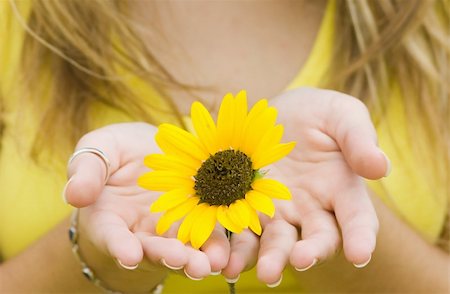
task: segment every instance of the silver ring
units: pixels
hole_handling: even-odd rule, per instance
[[[111,165],[109,160],[104,152],[96,148],[92,147],[86,147],[78,150],[73,153],[68,162],[68,167],[74,159],[78,156],[84,153],[90,153],[94,154],[100,158],[103,162],[105,166],[106,170],[105,179],[105,183],[107,182],[109,178],[110,166]]]

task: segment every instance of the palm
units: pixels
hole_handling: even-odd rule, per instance
[[[351,170],[348,165],[340,154],[336,152],[335,154],[317,154],[317,159],[309,159],[301,158],[302,155],[293,154],[271,168],[268,176],[275,177],[287,185],[294,196],[291,202],[281,201],[276,202],[278,214],[289,219],[291,223],[301,223],[301,219],[313,209],[323,209],[324,211],[333,212],[336,199],[350,190],[356,191],[361,194],[365,194],[364,186],[359,176],[355,175]],[[308,152],[304,149],[302,152]]]
[[[363,181],[362,177],[377,178],[385,173],[385,162],[375,143],[375,134],[366,111],[356,99],[335,92],[310,89],[303,89],[289,92],[272,101],[280,112],[281,123],[285,126],[285,141],[297,141],[297,147],[286,157],[269,168],[268,176],[278,179],[289,187],[293,196],[292,201],[275,201],[276,213],[273,219],[263,218],[264,231],[261,240],[258,265],[259,278],[267,282],[275,282],[289,259],[296,268],[305,268],[317,261],[324,260],[335,253],[343,240],[345,253],[348,260],[356,264],[365,263],[374,249],[378,222]]]
[[[128,227],[132,233],[144,232],[154,234],[154,227],[159,216],[156,214],[149,214],[149,208],[152,202],[158,197],[157,193],[144,190],[136,185],[136,179],[147,170],[143,165],[142,161],[143,155],[140,160],[129,162],[120,167],[111,177],[104,188],[96,203],[86,208],[92,216],[92,220],[101,226],[102,222],[107,223],[108,219],[107,216],[120,218]]]
[[[155,227],[160,215],[149,212],[150,205],[158,197],[158,193],[147,191],[137,186],[137,178],[148,170],[143,163],[143,159],[146,155],[160,152],[153,139],[157,129],[151,125],[139,123],[113,125],[96,131],[87,135],[79,142],[78,146],[97,146],[107,154],[111,162],[111,174],[106,184],[101,183],[105,177],[101,175],[105,168],[101,161],[93,155],[87,155],[79,156],[70,166],[69,173],[73,174],[74,181],[70,185],[68,192],[69,203],[82,208],[80,215],[80,229],[96,247],[127,265],[133,265],[139,263],[139,269],[146,271],[160,269],[163,261],[175,268],[184,268],[193,277],[209,275],[211,268],[207,254],[192,249],[176,239],[176,226],[168,231],[163,238],[155,234]]]

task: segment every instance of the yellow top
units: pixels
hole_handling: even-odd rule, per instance
[[[14,257],[67,216],[71,209],[63,203],[60,196],[65,180],[65,163],[60,164],[58,170],[34,165],[26,155],[30,144],[30,136],[36,128],[29,112],[17,117],[18,98],[15,69],[17,68],[24,31],[15,19],[7,1],[0,1],[0,73],[0,94],[5,100],[5,116],[6,128],[2,138],[0,158],[0,261]],[[425,181],[421,173],[426,167],[419,168],[414,160],[411,146],[407,144],[406,121],[403,107],[397,90],[393,95],[387,115],[387,120],[377,126],[380,144],[392,160],[393,170],[390,176],[380,181],[369,183],[370,187],[427,239],[432,242],[437,240],[446,215],[446,197],[443,184],[439,185]],[[303,86],[316,86],[324,75],[330,62],[333,43],[334,29],[333,25],[334,1],[330,1],[314,46],[306,64],[298,75],[289,85],[288,89]],[[178,276],[172,276],[167,280],[165,293],[194,293],[227,292],[227,287],[222,277],[210,277],[198,283]],[[238,291],[256,293],[293,291],[294,279],[286,272],[281,287],[270,289],[258,282],[254,270],[242,275],[237,287]],[[129,120],[110,110],[106,110],[104,120],[98,124]],[[387,126],[395,126],[395,145],[391,136],[392,132]],[[12,19],[9,23],[7,15]]]

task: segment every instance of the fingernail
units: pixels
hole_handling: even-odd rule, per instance
[[[386,162],[387,167],[386,170],[384,177],[390,176],[388,175],[391,173],[392,167],[391,162],[389,158],[385,153],[386,152],[381,151],[382,154],[384,155]]]
[[[268,286],[266,287],[273,288],[274,288],[280,285],[282,281],[283,277],[283,275],[281,275],[278,281],[274,283],[270,284],[265,284]]]
[[[61,196],[62,194],[62,199],[65,204],[69,204],[68,203],[66,195],[66,192],[69,185],[73,179],[74,178],[70,178],[67,182],[64,187]]]
[[[138,264],[131,266],[125,265],[118,259],[117,258],[117,263],[123,268],[129,270],[133,270],[137,269],[139,264]]]
[[[227,283],[231,283],[231,284],[235,283],[239,280],[240,276],[239,274],[237,277],[233,278],[226,278],[225,276],[225,279]]]
[[[300,272],[305,271],[309,269],[315,265],[318,261],[317,257],[316,259],[315,257],[311,264],[304,268],[299,268],[295,267],[295,271],[296,270]]]
[[[210,275],[215,276],[220,275],[221,274],[221,270],[217,271],[214,272],[213,270],[210,274]]]
[[[355,264],[353,265],[357,268],[363,268],[368,265],[371,260],[372,255],[370,255],[368,260],[366,262],[359,264]]]
[[[189,275],[186,271],[186,269],[184,269],[184,272],[186,276],[190,279],[194,281],[199,281],[203,279],[203,277],[197,278],[195,278]]]
[[[172,270],[179,270],[183,268],[185,266],[174,266],[168,265],[164,258],[163,257],[160,261],[162,265],[163,264],[166,267]]]

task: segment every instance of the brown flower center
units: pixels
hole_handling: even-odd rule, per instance
[[[195,176],[195,189],[197,194],[200,198],[200,202],[205,202],[211,205],[229,205],[239,199],[243,199],[248,191],[251,190],[251,184],[255,176],[256,171],[252,169],[252,161],[246,154],[240,151],[232,150],[220,151],[207,159],[202,165]]]

